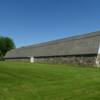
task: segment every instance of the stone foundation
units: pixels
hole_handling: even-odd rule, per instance
[[[21,61],[26,62],[30,62],[30,58],[11,58],[7,59],[6,57],[5,61]]]
[[[92,55],[86,55],[84,56],[66,56],[52,57],[39,57],[35,58],[35,62],[40,63],[52,63],[57,64],[55,63],[60,64],[76,64],[83,65],[87,65],[92,66],[90,65],[95,66],[96,64],[96,57],[98,56],[94,55],[90,56]]]
[[[100,62],[100,56],[97,57],[97,55],[78,55],[74,56],[55,56],[41,57],[34,57],[34,62],[37,63],[43,63],[58,64],[74,64],[83,65],[96,66],[98,59]],[[15,59],[11,58],[13,59],[6,59],[6,60],[21,61],[30,62],[30,58],[13,58]]]

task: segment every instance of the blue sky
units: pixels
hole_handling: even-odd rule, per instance
[[[89,32],[98,31],[100,30],[100,0],[0,0],[0,35],[4,36],[8,36],[14,39],[14,41],[17,47],[19,47],[47,41],[71,36],[85,33]]]

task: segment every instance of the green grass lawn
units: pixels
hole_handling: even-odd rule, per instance
[[[100,69],[98,68],[92,68],[76,66],[68,65],[58,65],[40,64],[21,63],[17,62],[0,62],[0,100],[100,100]]]

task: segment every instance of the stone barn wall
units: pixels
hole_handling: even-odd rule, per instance
[[[17,61],[26,62],[30,62],[30,58],[26,58],[25,57],[21,58],[6,58],[5,61]]]
[[[74,64],[83,65],[96,66],[96,63],[97,55],[76,55],[74,56],[55,56],[41,57],[34,57],[34,62],[37,63],[42,63],[57,64]],[[26,62],[30,62],[30,58],[32,57],[28,58],[16,58],[6,59],[6,61],[21,61],[22,63],[22,61]],[[100,56],[98,58],[100,61]]]
[[[60,64],[76,64],[83,65],[87,65],[91,66],[92,65],[93,66],[94,65],[95,67],[96,63],[96,59],[97,55],[78,55],[74,56],[56,56],[52,57],[54,56],[50,57],[37,57],[35,58],[35,62],[40,63],[47,63]]]

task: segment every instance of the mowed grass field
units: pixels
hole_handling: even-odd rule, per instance
[[[0,62],[0,100],[100,100],[100,69],[98,68],[91,68],[79,66],[65,65],[59,65],[41,64],[36,64],[13,62]]]

